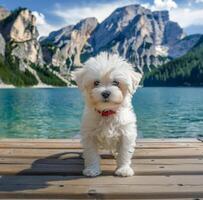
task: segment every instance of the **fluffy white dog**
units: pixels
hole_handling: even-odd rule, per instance
[[[78,86],[83,93],[85,98],[85,109],[81,127],[82,141],[84,149],[85,168],[82,173],[87,176],[96,176],[101,173],[100,166],[100,162],[99,149],[108,149],[115,155],[117,163],[117,168],[114,174],[121,176],[131,176],[135,173],[130,166],[132,157],[134,152],[135,143],[137,135],[136,118],[131,103],[131,99],[141,79],[141,74],[134,72],[132,65],[127,62],[116,54],[109,54],[104,52],[90,59],[84,64],[84,67],[75,72],[75,80]]]

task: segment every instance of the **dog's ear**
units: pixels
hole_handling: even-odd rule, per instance
[[[142,73],[141,75],[140,73],[133,71],[130,72],[131,81],[130,92],[133,93],[134,93],[134,92],[137,88],[138,87],[142,77]]]
[[[81,69],[76,69],[78,70],[74,71],[73,76],[73,78],[77,84],[77,85],[82,92],[84,90],[84,86],[83,81],[84,83],[83,79],[84,79],[85,72],[84,68],[79,68]]]

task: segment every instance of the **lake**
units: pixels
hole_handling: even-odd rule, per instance
[[[0,90],[0,138],[70,138],[78,136],[80,127],[80,121],[84,104],[80,92],[75,88],[55,88],[53,89],[4,89]],[[150,138],[167,138],[190,137],[195,137],[199,134],[203,134],[203,88],[160,88],[140,88],[134,96],[133,101],[133,105],[137,115],[139,137]]]

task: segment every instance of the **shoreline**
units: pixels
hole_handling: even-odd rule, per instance
[[[13,85],[10,85],[2,83],[0,83],[0,89],[10,89],[17,88]]]
[[[78,87],[73,85],[71,86],[57,86],[42,84],[32,86],[22,87],[17,87],[13,85],[6,84],[0,83],[0,90],[3,89],[27,89],[25,88],[34,89],[47,89],[64,88],[76,88]],[[144,86],[146,87],[142,86],[137,87],[140,88],[203,88],[203,86]]]

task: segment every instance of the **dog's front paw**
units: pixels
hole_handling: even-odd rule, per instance
[[[129,166],[124,166],[119,168],[115,171],[115,174],[118,176],[127,177],[135,175],[134,174],[134,173],[133,169]]]
[[[101,174],[101,170],[97,168],[92,167],[90,168],[85,168],[83,171],[83,175],[91,177],[93,177],[97,176]]]

